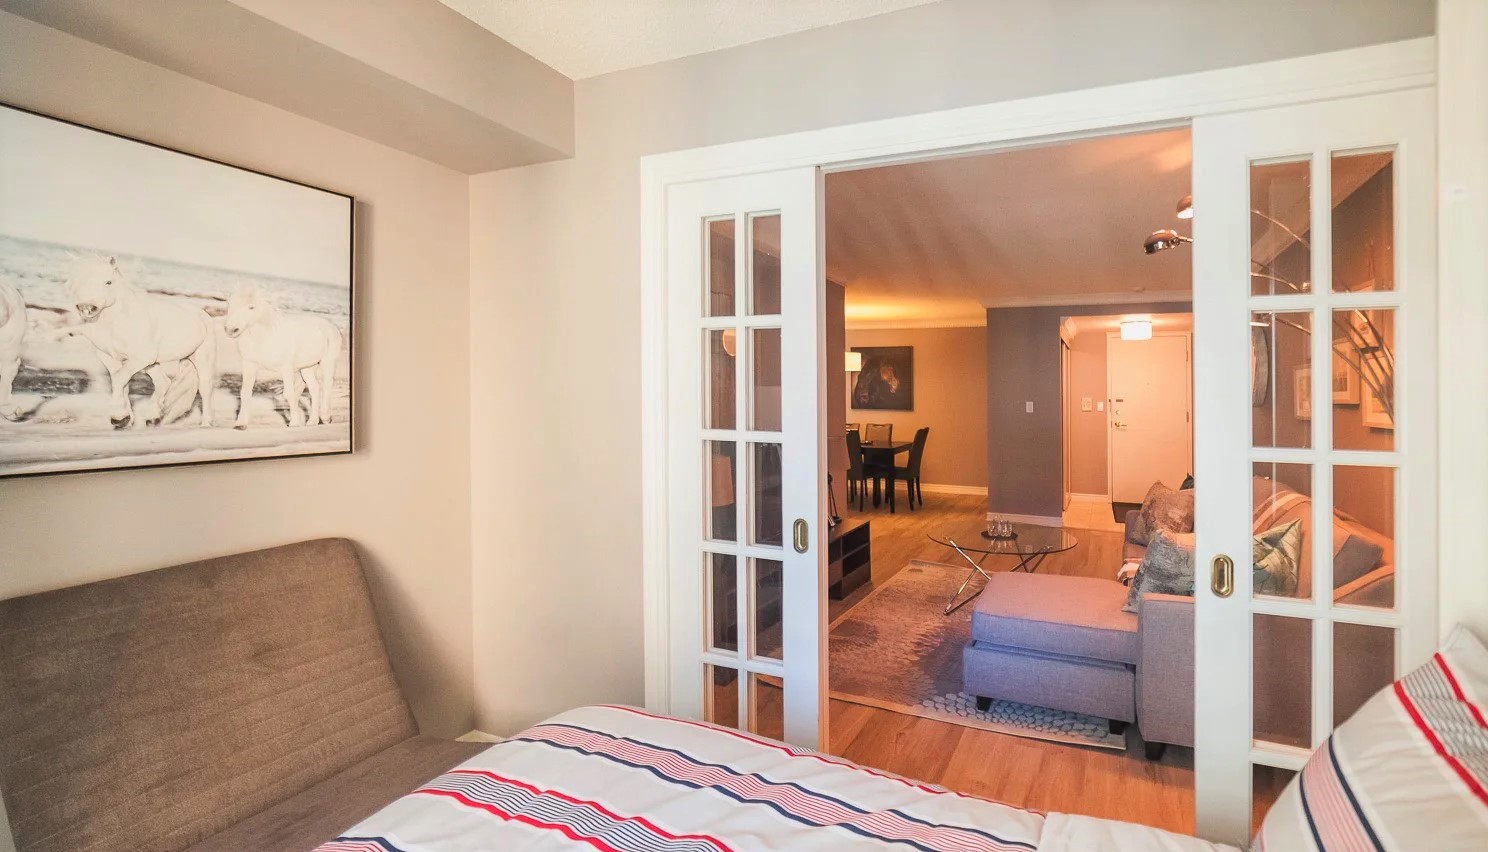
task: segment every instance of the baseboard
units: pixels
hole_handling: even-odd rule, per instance
[[[491,734],[477,730],[472,730],[458,737],[456,741],[467,742],[482,742],[497,743],[502,742],[504,738]]]
[[[924,491],[934,493],[954,495],[973,495],[986,496],[988,492],[987,486],[980,486],[945,484],[936,484],[924,483],[919,487]]]
[[[1110,497],[1106,494],[1090,494],[1070,492],[1069,495],[1071,502],[1076,502],[1106,504],[1110,504]]]
[[[1064,526],[1064,520],[1062,516],[1046,516],[989,512],[987,512],[987,520],[1001,519],[1014,522],[1045,526],[1060,527]]]

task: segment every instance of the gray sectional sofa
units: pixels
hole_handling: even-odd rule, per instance
[[[1114,732],[1136,721],[1152,758],[1158,758],[1166,744],[1193,746],[1194,608],[1191,596],[1144,594],[1139,615],[1122,611],[1129,589],[1114,579],[1039,574],[995,573],[973,607],[971,641],[963,651],[963,684],[984,710],[993,698],[1110,718]],[[1302,661],[1311,658],[1310,622],[1271,618],[1255,635],[1255,730],[1258,737],[1310,748],[1310,679],[1296,676]],[[1394,598],[1393,541],[1344,514],[1333,518],[1334,602],[1347,605],[1389,606]],[[1335,708],[1344,717],[1393,678],[1392,639],[1387,631],[1365,630],[1341,633],[1335,638]],[[1311,596],[1312,501],[1283,484],[1258,477],[1254,480],[1255,532],[1300,519],[1304,527],[1298,596]],[[1139,560],[1146,548],[1132,540],[1135,511],[1128,516],[1124,557]]]
[[[220,558],[0,602],[0,785],[19,852],[98,852],[127,849],[143,852],[289,852],[312,849],[488,746],[421,736],[387,658],[360,560],[351,542],[331,538]]]

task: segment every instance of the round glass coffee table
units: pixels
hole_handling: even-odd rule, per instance
[[[1010,571],[1034,572],[1049,554],[1067,551],[1076,546],[1078,539],[1064,528],[1020,523],[1012,524],[1012,536],[1004,538],[993,538],[988,535],[986,521],[969,521],[964,524],[943,528],[929,535],[931,540],[955,550],[971,568],[965,579],[946,605],[944,612],[947,616],[975,598],[975,594],[957,602],[974,577],[979,574],[986,580],[991,578],[982,566],[990,555],[1014,556],[1018,561]]]

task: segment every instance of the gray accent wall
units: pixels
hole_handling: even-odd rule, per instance
[[[1153,303],[991,308],[987,311],[987,369],[988,511],[997,514],[1057,517],[1063,514],[1063,483],[1060,326],[1063,317],[1122,314],[1183,313],[1191,311],[1191,302],[1157,302]],[[1033,412],[1027,412],[1026,403],[1033,402]]]

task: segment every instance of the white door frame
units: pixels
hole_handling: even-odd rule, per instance
[[[828,172],[1155,128],[1181,126],[1199,116],[1435,85],[1437,56],[1434,36],[1337,52],[815,130],[643,157],[640,162],[641,193],[643,573],[646,704],[661,712],[671,706],[668,683],[669,662],[667,397],[666,190],[671,184],[814,165]],[[1443,493],[1475,490],[1478,484],[1460,476],[1447,483],[1452,466],[1442,466]]]
[[[1120,339],[1120,332],[1107,331],[1106,336],[1106,373],[1105,378],[1107,391],[1105,437],[1108,483],[1106,491],[1110,500],[1114,502],[1115,490],[1115,454],[1113,450],[1112,430],[1114,421],[1110,360],[1111,341]],[[1193,446],[1194,442],[1193,429],[1193,379],[1192,364],[1193,342],[1192,332],[1164,332],[1154,331],[1153,337],[1181,337],[1185,339],[1188,356],[1188,368],[1185,372],[1188,419],[1189,424],[1187,446],[1188,471],[1192,473],[1194,465]]]

